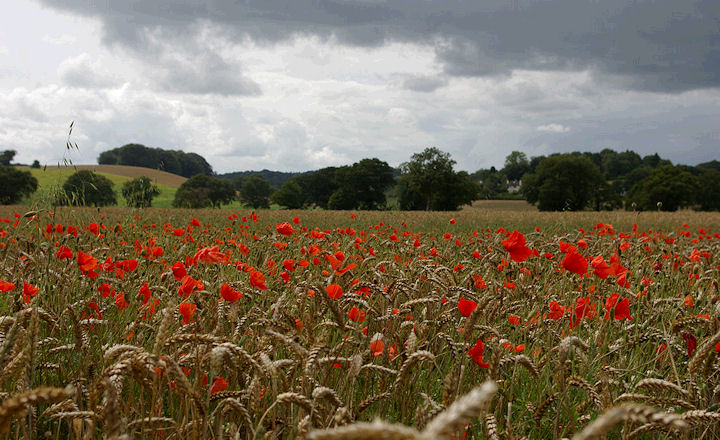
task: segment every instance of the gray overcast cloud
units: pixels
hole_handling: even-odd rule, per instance
[[[577,150],[632,149],[641,154],[659,153],[675,162],[692,164],[720,158],[720,4],[717,0],[547,0],[419,1],[401,0],[94,0],[15,0],[0,7],[0,149],[16,148],[18,161],[52,163],[62,157],[67,125],[75,119],[76,163],[92,163],[101,151],[131,142],[202,153],[218,172],[251,169],[303,170],[350,163],[366,157],[378,157],[395,166],[429,145],[451,152],[461,170],[501,165],[509,151],[519,149],[529,156]]]

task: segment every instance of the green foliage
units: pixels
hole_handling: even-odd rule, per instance
[[[582,210],[592,203],[595,209],[601,209],[605,203],[613,203],[609,199],[609,187],[599,168],[587,157],[569,154],[551,156],[541,161],[534,173],[529,173],[524,176],[521,191],[529,203],[537,204],[540,211]]]
[[[249,205],[255,209],[265,208],[269,208],[269,197],[272,193],[272,188],[267,180],[257,175],[255,175],[244,178],[240,190],[240,200]]]
[[[186,177],[190,177],[199,174],[212,175],[212,168],[203,157],[195,153],[187,153],[182,151],[170,150],[166,150],[158,148],[149,148],[143,145],[137,144],[128,144],[121,147],[101,153],[98,158],[99,164],[136,166],[161,170]]]
[[[465,172],[455,173],[453,169],[455,161],[451,159],[449,154],[433,147],[425,149],[422,153],[413,154],[410,161],[401,165],[402,174],[398,182],[398,191],[400,207],[405,210],[456,210],[462,205],[471,203],[477,196],[477,187]]]
[[[30,168],[37,169],[41,168],[40,162],[38,160],[34,160],[30,167]]]
[[[67,204],[85,206],[102,206],[115,205],[117,202],[115,193],[113,189],[114,183],[107,178],[103,176],[88,170],[82,170],[74,173],[63,183],[64,200],[59,201],[60,204]]]
[[[0,166],[9,166],[11,162],[16,154],[16,150],[5,150],[1,152],[0,153]]]
[[[10,166],[0,166],[0,204],[14,204],[20,201],[23,197],[27,197],[36,191],[38,187],[38,182],[36,178],[32,176],[30,172],[18,170]]]
[[[470,176],[471,180],[479,182],[479,199],[497,199],[502,194],[507,194],[507,176],[501,171],[496,170],[494,166],[489,169],[482,169],[477,171]]]
[[[386,204],[385,191],[394,184],[393,169],[385,162],[373,157],[373,159],[364,159],[354,164],[350,167],[344,167],[337,170],[335,180],[339,187],[333,193],[328,201],[328,209],[351,209],[374,210],[384,208]]]
[[[649,176],[633,186],[629,193],[626,207],[630,208],[633,203],[639,210],[652,210],[659,209],[663,211],[675,211],[680,208],[692,206],[699,188],[699,179],[691,173],[678,166],[665,165],[655,169]]]
[[[301,187],[294,181],[288,181],[278,190],[272,194],[271,199],[273,202],[288,209],[298,209],[303,207],[303,196]]]
[[[151,207],[153,198],[160,194],[160,190],[147,176],[142,176],[126,182],[122,185],[122,194],[126,201],[127,206],[137,208],[146,208]]]
[[[231,184],[227,180],[216,178],[202,174],[197,174],[186,181],[179,187],[176,193],[172,205],[178,208],[190,208],[195,209],[211,207],[219,207],[224,204],[230,203],[235,197],[235,191]]]
[[[707,211],[720,211],[720,170],[709,168],[699,168],[701,171],[698,177],[698,190],[695,197],[695,202],[698,210]]]
[[[524,174],[530,171],[530,164],[525,153],[518,151],[512,151],[506,158],[504,167],[502,171],[509,180],[521,180]]]
[[[260,171],[240,171],[222,174],[218,174],[216,177],[218,177],[230,180],[238,190],[241,188],[241,183],[243,179],[252,175],[257,175],[267,180],[272,188],[279,188],[294,177],[306,174],[310,174],[311,172],[302,173],[294,172],[289,172],[273,171],[264,169]]]
[[[326,209],[330,198],[335,191],[339,188],[336,178],[336,173],[348,167],[327,167],[314,172],[300,175],[293,178],[292,181],[299,185],[302,191],[303,199],[303,206],[315,206]]]

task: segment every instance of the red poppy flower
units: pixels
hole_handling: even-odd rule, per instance
[[[568,252],[562,262],[562,266],[567,270],[583,276],[587,274],[588,267],[588,263],[586,259],[580,254],[576,252]]]
[[[685,298],[684,301],[684,305],[685,303],[686,307],[691,308],[694,306],[694,300],[692,296],[693,295],[688,294]]]
[[[71,250],[65,246],[61,246],[56,254],[56,257],[62,259],[69,259],[73,258],[73,254],[72,250]]]
[[[26,303],[30,303],[30,299],[35,296],[38,290],[38,288],[37,288],[31,284],[26,282],[24,282],[22,296],[23,294],[23,301]]]
[[[483,368],[490,368],[490,364],[483,361],[483,355],[485,347],[481,339],[478,339],[473,347],[469,349],[468,354],[477,365]]]
[[[211,395],[219,392],[225,389],[229,386],[228,382],[223,378],[219,376],[218,376],[214,378],[213,383],[211,387],[210,392]]]
[[[219,246],[215,246],[211,247],[205,247],[197,251],[193,258],[194,262],[201,261],[209,264],[214,263],[222,263],[229,264],[229,259],[227,255],[219,251]]]
[[[605,306],[606,310],[605,319],[609,321],[610,315],[610,311],[615,307],[614,315],[614,319],[619,320],[625,320],[623,319],[633,320],[629,313],[629,300],[630,299],[626,298],[618,302],[619,298],[619,293],[613,293],[606,299]]]
[[[549,314],[548,313],[548,318],[552,319],[557,321],[557,320],[561,319],[565,312],[566,307],[562,306],[556,301],[551,301],[549,305],[550,310],[551,310]]]
[[[7,282],[2,280],[0,280],[0,291],[4,293],[14,289],[16,287],[14,283]]]
[[[124,260],[117,263],[116,266],[126,272],[131,272],[135,270],[138,266],[138,261],[135,259],[132,259],[128,260]]]
[[[596,256],[591,261],[591,265],[594,271],[594,275],[602,279],[606,279],[611,273],[611,269],[609,265],[605,262],[603,256]]]
[[[249,279],[250,285],[260,290],[266,290],[267,286],[265,284],[266,280],[264,275],[259,271],[251,269]]]
[[[509,317],[508,315],[508,320],[511,325],[519,325],[521,321],[519,316],[511,315]]]
[[[476,288],[484,290],[488,289],[487,288],[487,286],[481,275],[472,275],[474,282],[473,286]]]
[[[112,288],[109,284],[105,283],[102,283],[98,288],[98,289],[104,299],[110,296],[113,296],[115,291]]]
[[[194,321],[193,315],[197,307],[198,306],[192,303],[182,302],[179,306],[179,313],[183,316],[181,323],[182,325],[186,325]]]
[[[221,295],[224,300],[233,303],[244,296],[241,293],[227,284],[222,284],[220,290]]]
[[[179,228],[177,228],[173,230],[173,235],[176,236],[183,236],[185,233],[186,232],[185,229]]]
[[[123,310],[129,306],[129,302],[125,300],[125,294],[123,293],[118,293],[115,298],[115,303],[119,310]]]
[[[691,333],[684,331],[683,333],[682,331],[682,336],[686,343],[687,349],[688,357],[691,357],[694,351],[697,346],[697,338]],[[717,350],[717,344],[716,346],[716,352]]]
[[[179,296],[183,299],[187,299],[190,295],[190,294],[196,290],[200,290],[204,288],[204,286],[202,282],[194,279],[189,276],[184,276],[181,281],[181,285],[178,290]]]
[[[142,302],[146,305],[152,294],[147,282],[145,282],[141,287],[139,290],[139,296],[142,297]]]
[[[187,273],[185,265],[182,262],[178,261],[172,265],[171,269],[173,273],[174,278],[179,281],[180,280],[187,276]]]
[[[384,346],[383,335],[380,333],[376,333],[371,340],[369,344],[370,350],[374,357],[380,356],[384,350]]]
[[[502,243],[505,248],[510,254],[513,261],[520,262],[524,261],[530,257],[533,253],[526,245],[526,240],[523,234],[515,230],[506,240],[502,241]]]
[[[80,268],[81,272],[86,273],[95,270],[98,266],[98,260],[91,255],[84,253],[80,250],[78,250],[77,257],[77,262]]]
[[[471,300],[467,300],[461,297],[458,303],[458,308],[462,316],[469,317],[474,310],[477,306],[476,302]]]
[[[331,284],[326,287],[326,291],[328,296],[333,299],[338,299],[343,296],[343,291],[341,286],[337,284]]]
[[[590,297],[581,297],[576,299],[576,303],[574,309],[574,313],[570,317],[570,329],[575,328],[583,317],[590,319],[596,316],[595,308],[595,304],[591,302]]]
[[[289,236],[293,234],[294,230],[291,225],[287,222],[282,222],[284,223],[280,223],[276,224],[276,231],[280,234],[285,236]]]
[[[364,310],[360,310],[357,306],[355,306],[351,308],[351,309],[347,314],[349,318],[350,319],[355,322],[363,322],[365,317],[365,312]]]

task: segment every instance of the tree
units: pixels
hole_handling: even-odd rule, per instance
[[[339,187],[336,177],[338,171],[348,167],[327,167],[311,173],[304,174],[294,177],[292,180],[300,186],[302,193],[304,206],[317,206],[324,209],[328,208],[328,203],[331,196]]]
[[[492,199],[497,198],[499,194],[507,193],[507,176],[502,172],[496,170],[494,166],[489,169],[481,169],[469,176],[474,181],[479,182],[479,198],[484,199]]]
[[[659,208],[664,211],[675,211],[680,208],[692,206],[699,188],[699,183],[696,176],[680,167],[671,165],[663,165],[653,170],[650,175],[632,187],[628,195],[628,208],[634,203],[639,210],[654,210]]]
[[[303,207],[303,196],[301,187],[295,182],[291,180],[283,184],[281,188],[271,195],[271,200],[275,203],[289,209],[298,209]]]
[[[38,160],[34,160],[30,167],[30,168],[37,169],[41,168],[40,162]]]
[[[518,151],[512,151],[506,158],[502,172],[506,175],[508,179],[517,181],[521,180],[524,174],[530,171],[530,164],[525,153]]]
[[[236,193],[230,182],[224,179],[215,178],[204,174],[198,174],[185,181],[177,190],[173,202],[173,207],[195,209],[211,207],[219,207],[223,204],[230,203],[235,197]]]
[[[153,198],[160,194],[159,188],[146,176],[142,176],[135,179],[125,182],[122,187],[122,194],[126,201],[127,206],[137,208],[146,208],[151,206]]]
[[[0,165],[3,166],[9,166],[10,164],[17,152],[14,150],[5,150],[1,152],[0,153]]]
[[[349,167],[338,169],[336,176],[336,181],[339,187],[331,196],[328,202],[328,209],[352,209],[373,210],[381,208],[386,205],[385,191],[394,184],[393,169],[385,162],[373,157],[373,159],[363,159]]]
[[[599,168],[588,157],[568,154],[561,154],[547,157],[538,164],[535,172],[526,174],[521,188],[521,192],[529,203],[537,204],[540,211],[582,210],[593,201],[596,209],[600,209],[604,201],[603,195],[607,193],[608,186]]]
[[[103,152],[97,158],[99,164],[110,164],[145,167],[145,168],[158,169],[172,173],[181,175],[188,178],[198,174],[213,175],[212,168],[203,157],[195,153],[186,153],[182,151],[170,150],[166,150],[158,148],[150,148],[140,144],[126,144],[124,146]]]
[[[470,179],[467,173],[455,173],[453,169],[455,161],[451,159],[449,154],[432,147],[411,156],[411,160],[401,165],[402,174],[398,182],[398,188],[399,200],[401,209],[450,210],[456,210],[461,205],[471,203],[477,195],[477,187]]]
[[[10,166],[0,166],[0,204],[14,204],[20,201],[23,197],[27,197],[36,191],[38,187],[38,180],[28,171],[22,171]]]
[[[82,170],[76,172],[69,177],[63,185],[66,200],[64,202],[75,205],[88,206],[102,206],[113,205],[117,203],[115,194],[113,189],[114,183],[106,177],[88,170]]]
[[[700,172],[698,179],[699,189],[696,195],[695,200],[698,210],[707,211],[720,211],[720,170],[709,168],[702,168],[699,166],[697,167]]]
[[[453,173],[453,168],[455,161],[450,158],[450,154],[441,151],[434,147],[426,148],[423,152],[413,154],[410,161],[401,165],[402,179],[407,190],[416,192],[422,195],[425,203],[425,211],[430,210],[433,197],[440,192],[444,190],[443,186],[450,178]]]
[[[256,175],[252,175],[244,179],[240,191],[240,200],[251,206],[255,209],[264,208],[269,208],[269,197],[272,193],[272,189],[266,179]]]

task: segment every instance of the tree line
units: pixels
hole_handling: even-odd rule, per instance
[[[210,164],[199,154],[173,150],[166,150],[159,148],[150,148],[140,144],[128,144],[121,147],[102,152],[97,159],[99,165],[123,165],[157,169],[189,178],[198,174],[213,175],[213,170]]]
[[[272,185],[262,174],[234,173],[220,177],[213,175],[211,166],[201,156],[129,144],[100,154],[107,163],[113,156],[115,161],[149,167],[166,153],[180,153],[191,158],[199,156],[197,172],[178,188],[173,203],[174,207],[195,208],[219,207],[237,199],[254,209],[269,208],[271,203],[288,209],[349,209],[372,210],[398,208],[404,210],[455,210],[478,199],[519,198],[537,205],[539,210],[606,210],[619,209],[673,211],[682,208],[710,211],[720,210],[720,162],[715,160],[694,166],[675,165],[656,154],[643,157],[632,151],[617,152],[608,148],[598,152],[577,152],[528,158],[523,152],[513,151],[506,157],[503,169],[481,169],[471,174],[453,169],[456,163],[449,154],[436,148],[426,148],[396,169],[377,158],[363,159],[351,165],[325,168],[313,172],[297,173],[266,172],[277,185]],[[58,203],[103,206],[117,204],[111,181],[91,171],[79,171],[66,180]],[[9,165],[16,152],[7,150],[0,153],[0,204],[16,203],[37,190],[37,180],[28,172],[18,170]],[[159,191],[149,178],[143,177],[123,184],[122,193],[129,206],[148,207]],[[139,154],[131,162],[132,151]]]

